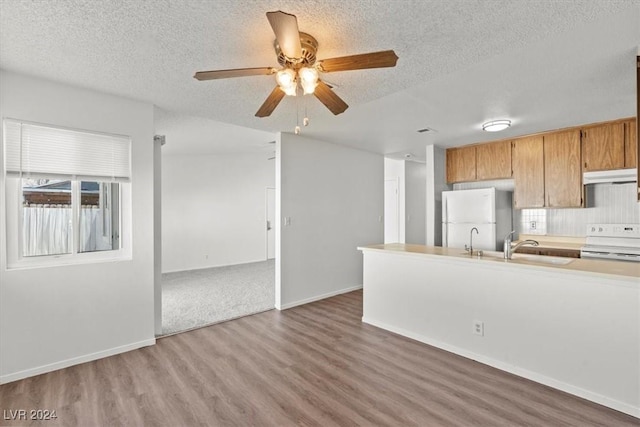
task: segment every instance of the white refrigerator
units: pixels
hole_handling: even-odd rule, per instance
[[[470,234],[473,227],[477,228],[478,233],[473,232],[473,248],[481,250],[501,251],[503,247],[503,241],[506,234],[513,230],[512,217],[512,192],[502,191],[493,188],[447,191],[442,192],[442,235],[444,247],[463,248],[470,243]]]

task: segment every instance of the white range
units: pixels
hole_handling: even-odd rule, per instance
[[[586,243],[581,250],[581,258],[598,258],[612,260],[640,262],[640,224],[592,224],[587,226]]]

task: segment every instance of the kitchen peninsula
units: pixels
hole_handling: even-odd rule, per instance
[[[599,260],[559,259],[516,254],[513,260],[504,260],[498,252],[485,253],[482,257],[468,255],[461,249],[398,244],[361,247],[364,258],[364,293],[363,322],[397,333],[610,407],[640,418],[640,264]]]

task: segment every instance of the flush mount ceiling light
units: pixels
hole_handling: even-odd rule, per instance
[[[496,120],[484,123],[482,126],[483,131],[494,132],[501,131],[510,127],[511,125],[511,120],[502,119],[500,120]]]

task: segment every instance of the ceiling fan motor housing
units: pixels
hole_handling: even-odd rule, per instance
[[[312,36],[303,32],[299,32],[301,45],[302,56],[299,58],[289,58],[284,55],[281,50],[277,40],[274,41],[274,45],[277,56],[278,63],[285,68],[298,68],[306,66],[313,66],[316,61],[316,56],[318,45],[317,40]]]

